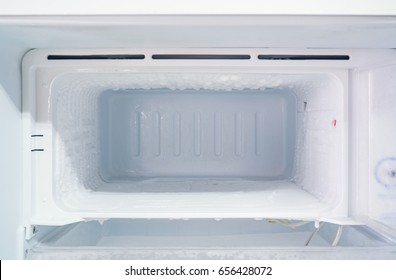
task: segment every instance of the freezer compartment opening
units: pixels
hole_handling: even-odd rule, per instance
[[[53,129],[54,171],[53,192],[58,204],[68,211],[101,211],[121,214],[127,212],[143,217],[169,215],[176,217],[233,217],[240,214],[249,217],[279,217],[315,219],[327,211],[338,211],[344,200],[343,172],[344,102],[346,91],[345,81],[332,72],[256,73],[245,73],[225,71],[195,71],[183,72],[172,70],[152,73],[145,71],[134,73],[76,73],[59,75],[51,85],[50,112]]]

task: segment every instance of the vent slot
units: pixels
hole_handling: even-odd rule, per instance
[[[263,60],[348,60],[351,58],[347,55],[290,55],[286,54],[288,55],[258,55],[258,59]]]
[[[106,55],[48,55],[47,59],[50,60],[140,60],[145,58],[145,55],[139,54],[130,55],[128,54],[110,54]]]
[[[167,60],[248,60],[252,57],[249,55],[244,55],[224,54],[226,55],[218,54],[154,54],[153,56],[152,54],[152,59]]]

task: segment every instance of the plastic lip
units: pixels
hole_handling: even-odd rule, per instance
[[[145,59],[145,55],[139,54],[130,55],[128,54],[118,54],[114,55],[48,55],[47,58],[49,60],[132,60]]]
[[[347,55],[290,55],[286,54],[288,55],[258,55],[258,59],[263,60],[348,60],[351,58]]]

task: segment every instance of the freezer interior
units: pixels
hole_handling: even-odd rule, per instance
[[[173,217],[230,217],[242,214],[248,217],[315,218],[325,212],[343,212],[343,137],[346,88],[340,79],[333,75],[322,73],[303,74],[177,73],[98,74],[71,74],[56,78],[49,91],[49,122],[52,123],[54,176],[52,188],[58,205],[67,210],[109,212],[126,211],[147,216],[166,215]]]
[[[2,179],[0,200],[2,207],[1,258],[57,259],[72,258],[132,259],[191,258],[211,259],[232,258],[272,259],[361,258],[395,259],[396,215],[396,139],[395,126],[396,84],[395,17],[345,16],[221,16],[19,17],[0,17],[0,95],[1,127],[6,133],[0,138]]]
[[[378,189],[364,182],[361,151],[370,147],[370,157],[375,156],[376,138],[361,137],[377,129],[378,135],[385,131],[374,123],[378,116],[375,109],[383,94],[387,94],[387,106],[381,105],[382,125],[392,118],[386,108],[393,105],[393,85],[390,78],[383,73],[385,59],[392,60],[394,52],[352,51],[318,51],[312,56],[301,50],[291,50],[298,55],[283,55],[287,51],[251,49],[236,50],[242,55],[231,55],[228,49],[221,50],[224,55],[213,55],[214,50],[194,49],[194,55],[185,53],[192,50],[133,50],[132,60],[118,61],[121,54],[132,50],[33,50],[26,55],[23,63],[24,75],[25,108],[30,112],[25,121],[28,136],[32,139],[34,147],[29,153],[36,179],[32,186],[32,206],[28,258],[139,258],[192,257],[212,258],[218,251],[220,257],[239,258],[238,249],[248,258],[259,257],[266,258],[275,251],[284,250],[277,258],[317,258],[323,250],[333,253],[329,258],[358,254],[360,258],[390,258],[393,243],[391,206],[392,196],[383,197],[381,191],[392,192],[392,158],[377,161],[373,176]],[[331,248],[345,246],[341,253]],[[375,68],[366,67],[367,63],[378,64]],[[364,113],[365,106],[369,106],[369,114]],[[142,226],[142,233],[134,230]],[[295,63],[295,57],[304,59]],[[158,246],[162,253],[155,253]]]

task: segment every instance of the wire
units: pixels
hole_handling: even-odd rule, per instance
[[[338,246],[336,245],[338,244],[341,237],[342,232],[343,228],[343,225],[339,225],[337,231],[336,235],[332,244],[332,247]]]
[[[307,241],[306,240],[305,246],[308,246],[311,241],[313,238],[317,233],[320,229],[324,223],[320,222],[319,221],[319,226],[316,228],[315,229],[311,234]]]

